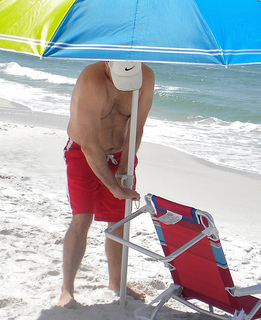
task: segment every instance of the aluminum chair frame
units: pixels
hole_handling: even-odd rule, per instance
[[[196,210],[197,217],[205,228],[202,232],[172,253],[166,256],[153,252],[134,243],[121,238],[113,234],[113,231],[129,222],[144,213],[150,213],[153,219],[157,216],[156,210],[152,201],[152,195],[148,193],[145,197],[146,205],[105,230],[105,233],[107,237],[121,244],[137,251],[165,264],[170,270],[173,270],[173,266],[169,263],[193,246],[206,237],[214,239],[219,239],[218,231],[210,214],[204,211]],[[154,320],[159,310],[171,297],[176,300],[184,304],[194,310],[203,314],[209,315],[218,319],[227,319],[252,320],[256,313],[261,307],[261,301],[260,299],[248,315],[241,311],[240,310],[232,316],[226,313],[221,315],[214,312],[214,308],[209,304],[209,311],[199,307],[189,302],[187,298],[182,297],[182,286],[171,284],[171,286],[163,293],[159,303],[155,308],[150,319]],[[235,287],[226,289],[229,294],[234,297],[240,297],[252,294],[261,294],[261,284],[253,286],[239,289]],[[135,315],[137,319],[146,319],[148,318],[138,316],[136,311]],[[207,223],[205,226],[202,218],[207,219]],[[159,301],[159,299],[155,299],[153,302]]]

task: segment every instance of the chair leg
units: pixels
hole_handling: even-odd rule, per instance
[[[157,314],[164,304],[171,298],[174,293],[174,292],[178,292],[181,290],[180,286],[173,284],[171,284],[168,289],[167,289],[164,291],[157,297],[152,301],[145,307],[139,308],[134,311],[134,314],[136,319],[149,320],[155,320]],[[146,318],[146,317],[140,315],[140,312],[146,308],[150,307],[152,305],[157,302],[159,302],[157,306],[153,309],[152,315],[150,318]]]
[[[171,295],[171,294],[167,296],[162,299],[159,303],[154,309],[151,317],[151,320],[155,320],[156,316],[159,311],[168,300],[170,299]]]
[[[246,317],[245,319],[247,320],[251,320],[259,309],[261,308],[261,300],[259,300],[259,301],[252,310]]]

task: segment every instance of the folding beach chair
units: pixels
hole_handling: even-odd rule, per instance
[[[212,217],[209,213],[176,203],[153,195],[148,194],[145,198],[146,205],[134,213],[117,223],[112,227],[107,229],[105,232],[107,236],[127,246],[145,254],[168,265],[174,282],[168,289],[153,301],[160,301],[154,310],[150,319],[154,319],[160,309],[171,297],[191,308],[197,311],[214,317],[220,319],[232,319],[243,320],[257,319],[261,318],[261,300],[249,294],[261,294],[261,284],[246,288],[236,288],[233,282],[221,245],[218,232],[216,228]],[[111,232],[145,212],[150,212],[156,230],[165,255],[165,257],[148,250],[128,241],[115,236]],[[141,316],[136,312],[136,319],[148,319]],[[210,308],[206,309],[198,304],[203,305],[207,304]]]

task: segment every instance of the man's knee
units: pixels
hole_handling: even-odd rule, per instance
[[[93,218],[93,214],[78,214],[73,216],[72,222],[70,227],[77,235],[81,235],[87,233],[91,225]]]

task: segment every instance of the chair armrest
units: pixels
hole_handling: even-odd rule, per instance
[[[167,256],[163,256],[144,248],[137,245],[129,241],[119,237],[111,233],[116,229],[120,227],[129,222],[143,213],[147,212],[154,213],[154,208],[147,204],[135,212],[126,217],[105,230],[105,235],[109,238],[115,241],[124,245],[140,252],[156,260],[160,261],[164,263],[168,263],[174,259],[204,238],[216,233],[218,231],[213,227],[209,227],[205,229],[198,235],[194,238],[189,241],[184,245],[169,255]]]
[[[257,285],[251,286],[243,288],[235,288],[237,287],[230,288],[226,288],[226,289],[232,296],[236,297],[240,297],[250,295],[257,294],[261,294],[261,284],[259,284]]]

